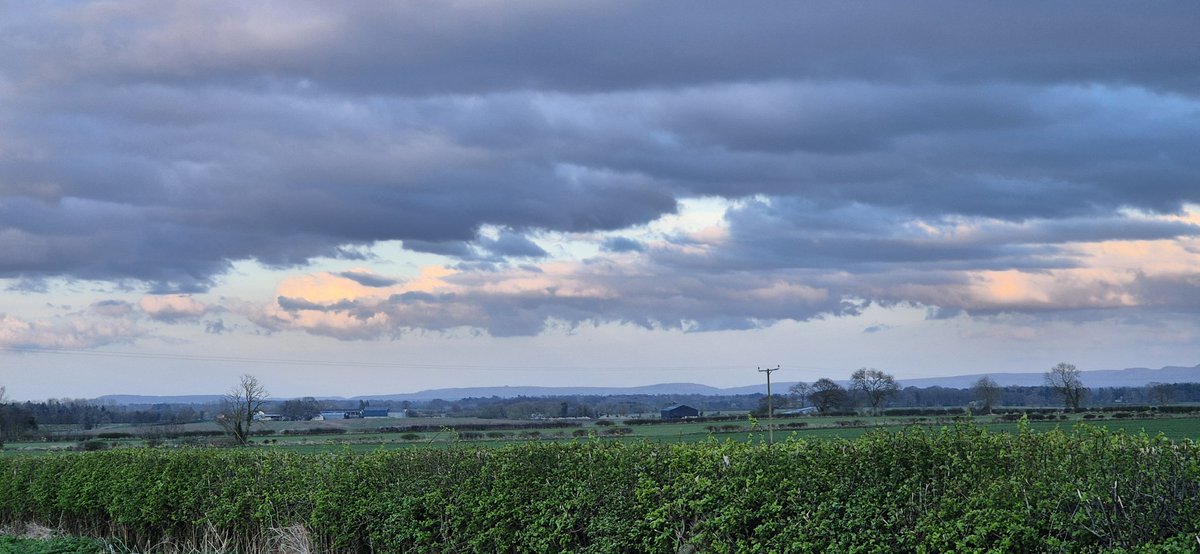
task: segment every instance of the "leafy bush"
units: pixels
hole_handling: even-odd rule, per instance
[[[109,532],[136,548],[197,536],[206,529],[225,534],[240,551],[281,527],[303,525],[321,552],[783,552],[1002,551],[1009,552],[1188,551],[1200,527],[1200,445],[1085,426],[1034,434],[1025,423],[1017,434],[994,433],[966,424],[931,431],[920,426],[896,432],[874,430],[855,440],[790,440],[773,445],[715,440],[699,444],[621,443],[615,441],[533,442],[494,449],[466,447],[307,455],[267,449],[122,449],[82,454],[0,458],[0,525],[22,522],[51,523],[77,533]]]

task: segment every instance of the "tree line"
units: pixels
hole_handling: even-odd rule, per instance
[[[927,408],[972,406],[985,413],[997,406],[1020,407],[1065,407],[1072,410],[1089,406],[1143,405],[1200,402],[1200,383],[1154,383],[1144,386],[1083,388],[1079,371],[1070,363],[1060,363],[1047,372],[1042,386],[1001,386],[986,376],[969,388],[934,387],[904,387],[891,375],[873,368],[862,368],[852,373],[846,387],[830,378],[792,385],[785,394],[775,394],[771,400],[775,409],[815,407],[826,413],[862,408],[877,413],[885,407]],[[241,392],[223,402],[203,405],[182,404],[116,405],[81,399],[52,399],[41,402],[6,402],[0,386],[0,441],[37,433],[40,425],[72,425],[84,430],[107,424],[168,425],[217,420],[233,426],[230,434],[237,436],[237,422],[252,421],[258,409],[296,420],[312,419],[323,409],[363,408],[367,402],[317,400],[312,397],[272,400],[255,378],[253,383],[238,384]],[[751,411],[766,414],[765,394],[716,395],[686,394],[575,395],[544,397],[477,397],[454,400],[402,401],[371,401],[372,406],[408,411],[410,416],[446,416],[503,419],[598,417],[653,413],[671,404],[687,404],[705,413]],[[246,399],[244,384],[256,387],[252,406],[239,405]],[[236,416],[218,417],[232,409]]]

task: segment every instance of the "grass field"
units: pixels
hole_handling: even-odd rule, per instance
[[[491,434],[502,433],[503,437],[489,437],[487,432],[478,432],[482,437],[471,439],[471,433],[458,433],[448,428],[457,425],[484,424],[501,426],[529,424],[518,420],[484,420],[469,418],[413,418],[308,422],[263,422],[260,428],[275,430],[275,434],[255,438],[255,443],[269,448],[306,453],[351,451],[360,452],[388,449],[423,447],[443,448],[458,444],[494,446],[534,440],[543,441],[601,440],[667,442],[734,441],[767,441],[766,421],[761,419],[755,429],[749,419],[726,422],[690,422],[632,425],[630,434],[619,436],[605,435],[613,427],[604,427],[588,422],[577,428],[526,430],[495,430]],[[936,428],[954,423],[954,418],[872,417],[818,417],[776,419],[775,440],[799,439],[854,438],[873,428],[899,428],[914,425]],[[1087,424],[1134,433],[1161,434],[1173,440],[1200,440],[1200,417],[1162,417],[1151,419],[1121,419],[1105,418],[1086,420]],[[71,450],[79,444],[73,441],[45,442],[13,442],[5,445],[1,455],[38,455]],[[1015,432],[1019,424],[979,415],[973,421],[993,432]],[[1077,413],[1064,420],[1030,422],[1031,428],[1041,431],[1057,428],[1067,429],[1085,420]],[[444,430],[408,433],[374,432],[381,427],[405,427],[415,425],[440,427]],[[340,434],[284,435],[282,431],[313,428],[345,429]],[[102,440],[107,448],[145,446],[145,441],[135,438]],[[204,430],[215,428],[211,422],[187,425],[186,430]],[[101,431],[126,431],[136,433],[136,427],[109,427]]]

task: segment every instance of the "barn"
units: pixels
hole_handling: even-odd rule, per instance
[[[692,407],[680,404],[678,405],[672,405],[661,410],[660,415],[662,420],[691,418],[699,416],[699,411]]]

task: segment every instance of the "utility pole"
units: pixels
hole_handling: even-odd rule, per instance
[[[779,365],[775,368],[768,368],[764,369],[760,367],[758,371],[766,374],[767,382],[768,423],[768,435],[769,445],[773,445],[773,412],[771,386],[771,373],[780,369]]]

